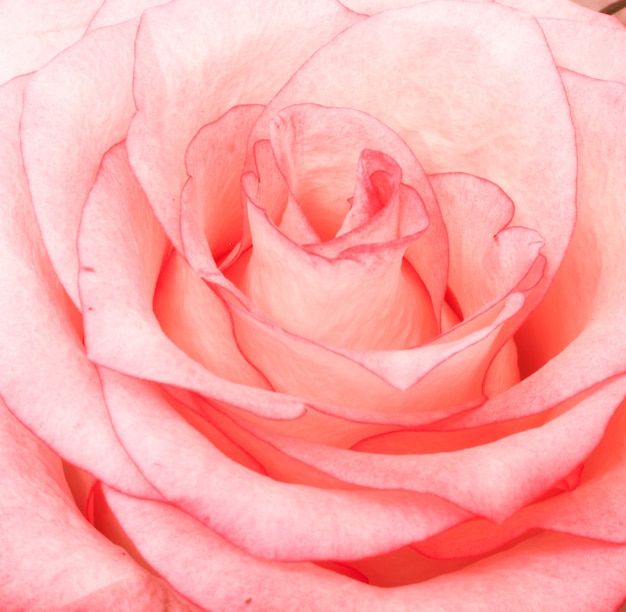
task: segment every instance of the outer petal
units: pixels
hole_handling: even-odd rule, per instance
[[[511,389],[494,398],[472,414],[450,421],[450,427],[459,428],[519,417],[542,411],[576,393],[612,376],[626,372],[626,340],[623,334],[615,333],[626,325],[624,298],[626,294],[626,273],[622,246],[626,241],[626,215],[622,196],[626,191],[626,177],[622,164],[616,161],[626,159],[626,131],[623,119],[626,113],[626,85],[599,81],[564,70],[563,75],[578,132],[577,141],[580,162],[577,224],[571,245],[549,293],[540,307],[531,317],[516,339],[522,368],[533,373]]]
[[[122,549],[113,545],[87,523],[75,506],[64,481],[60,460],[12,417],[0,399],[0,462],[4,468],[0,471],[0,543],[2,550],[0,557],[0,606],[5,610],[76,610],[122,609],[147,610],[167,609],[184,612],[196,609],[175,592],[134,563]]]
[[[17,75],[26,73],[40,68],[55,55],[81,38],[101,3],[101,0],[89,0],[69,3],[65,0],[35,0],[25,3],[1,2],[0,7],[0,85]]]
[[[143,479],[117,441],[107,416],[96,371],[86,358],[79,315],[61,288],[49,262],[32,209],[21,158],[18,128],[25,80],[19,79],[5,85],[0,91],[0,196],[4,213],[0,217],[0,308],[2,312],[0,319],[0,392],[15,415],[67,460],[89,471],[101,479],[122,489],[149,496],[156,494]]]
[[[78,243],[81,267],[79,278],[88,354],[93,361],[131,375],[194,390],[214,399],[230,402],[273,418],[295,418],[303,413],[304,407],[300,400],[268,391],[230,382],[206,369],[183,352],[165,335],[153,311],[153,303],[158,276],[170,246],[129,166],[124,145],[120,143],[106,154],[96,183],[83,212]]]
[[[133,48],[137,25],[136,21],[94,31],[33,76],[26,91],[21,127],[25,165],[35,210],[45,243],[57,275],[75,304],[79,302],[77,285],[78,263],[75,245],[82,207],[95,178],[103,154],[110,146],[124,138],[134,109],[131,88]]]
[[[387,611],[402,612],[416,608],[425,612],[510,609],[525,612],[548,609],[558,612],[603,612],[617,607],[626,595],[623,577],[626,570],[626,547],[605,544],[566,536],[543,534],[460,570],[409,586],[390,588],[371,587],[307,564],[278,564],[259,560],[230,546],[192,518],[169,506],[152,502],[140,502],[108,490],[107,497],[124,527],[132,536],[143,555],[178,589],[193,601],[210,609],[277,611],[293,609],[322,612],[342,608],[367,612]]]
[[[111,416],[121,440],[146,475],[170,502],[194,516],[234,544],[264,558],[280,560],[332,559],[339,560],[359,558],[389,551],[413,541],[420,540],[469,518],[470,514],[433,495],[422,495],[404,491],[332,490],[294,484],[284,484],[247,469],[225,457],[200,433],[175,411],[155,385],[127,377],[101,367],[101,375]]]
[[[303,1],[275,0],[259,3],[223,0],[206,3],[202,0],[182,0],[146,12],[138,35],[134,90],[138,111],[129,132],[128,147],[131,163],[159,219],[176,247],[181,248],[179,209],[178,205],[181,189],[187,178],[184,163],[185,149],[200,127],[215,120],[235,105],[267,102],[306,58],[335,35],[361,18],[334,0]]]

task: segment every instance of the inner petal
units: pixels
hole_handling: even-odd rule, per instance
[[[343,347],[374,349],[404,348],[419,345],[436,335],[439,330],[429,291],[413,267],[404,257],[405,252],[429,226],[429,217],[420,194],[413,187],[402,183],[402,169],[389,154],[370,149],[339,154],[341,138],[344,149],[361,142],[361,138],[350,140],[336,122],[350,111],[328,114],[317,107],[299,108],[283,111],[273,124],[270,141],[260,141],[254,148],[256,172],[247,172],[242,179],[242,189],[248,218],[252,248],[225,271],[226,276],[274,321],[289,331],[315,341]],[[319,125],[325,121],[326,133],[323,142],[331,143],[325,155],[313,156],[321,160],[317,167],[311,159],[303,161],[303,153],[311,142],[319,142]],[[320,116],[314,135],[298,133],[302,126],[314,123],[308,115],[302,122],[303,113]],[[354,195],[350,199],[346,197],[349,181]],[[332,166],[334,152],[338,155],[338,167]],[[354,163],[356,153],[356,182]]]

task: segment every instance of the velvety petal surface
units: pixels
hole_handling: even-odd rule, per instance
[[[295,75],[267,107],[250,139],[263,134],[276,110],[292,104],[304,102],[347,107],[367,112],[390,127],[407,143],[428,173],[464,172],[486,178],[499,186],[515,203],[514,224],[537,230],[545,241],[543,253],[547,261],[544,281],[532,301],[535,305],[548,286],[568,245],[575,218],[576,160],[574,134],[566,95],[544,35],[532,17],[494,3],[453,2],[420,3],[410,8],[383,12],[350,28],[316,53]],[[396,66],[403,65],[402,78],[398,78]]]
[[[26,78],[13,81],[0,89],[0,190],[3,212],[0,216],[0,306],[3,314],[0,318],[0,393],[14,414],[65,459],[93,473],[99,478],[120,488],[148,496],[156,494],[136,469],[117,441],[107,416],[96,371],[85,355],[80,317],[60,285],[47,256],[32,208],[21,156],[19,133],[19,119]]]
[[[54,56],[80,39],[101,4],[101,0],[88,0],[77,3],[69,3],[64,0],[35,0],[31,2],[18,4],[4,1],[0,6],[0,84],[9,80],[15,76],[39,69]]]
[[[323,0],[314,2],[279,0],[255,4],[239,0],[206,3],[201,0],[182,0],[145,12],[137,39],[134,84],[134,93],[139,113],[134,118],[128,137],[129,156],[134,170],[168,236],[177,248],[181,247],[179,204],[180,192],[187,178],[185,170],[185,152],[191,139],[202,126],[215,120],[236,105],[266,103],[305,59],[327,41],[360,18],[335,0]]]
[[[227,544],[200,523],[170,506],[151,502],[143,503],[107,490],[108,501],[144,556],[179,590],[193,601],[208,608],[247,610],[283,610],[287,606],[319,612],[342,605],[348,609],[401,611],[414,608],[417,602],[421,610],[432,611],[465,609],[488,610],[503,607],[528,611],[547,608],[565,612],[600,612],[618,607],[626,594],[622,578],[626,567],[626,549],[622,546],[609,545],[579,538],[549,534],[538,535],[516,546],[459,570],[414,585],[383,589],[369,586],[308,564],[278,564],[254,558]],[[240,580],[241,574],[247,576],[245,583]]]
[[[134,109],[131,88],[134,43],[137,26],[136,20],[92,32],[33,76],[27,87],[21,124],[21,135],[25,167],[35,210],[45,244],[58,277],[75,304],[79,302],[77,285],[78,263],[75,245],[82,207],[95,178],[103,154],[111,146],[124,138]]]
[[[146,198],[129,167],[123,142],[106,154],[96,183],[83,212],[78,243],[81,271],[79,280],[88,354],[95,362],[132,375],[194,390],[216,399],[230,402],[273,418],[294,418],[304,411],[301,401],[264,390],[229,382],[208,370],[177,347],[162,330],[153,310],[153,301],[158,278],[165,258],[170,252],[170,244],[147,203]],[[111,329],[117,330],[115,335],[110,334]]]
[[[169,609],[181,612],[196,609],[168,586],[137,565],[124,550],[112,544],[92,527],[79,512],[67,488],[59,458],[16,421],[0,399],[0,460],[3,466],[0,476],[2,495],[0,501],[0,540],[3,546],[0,561],[0,604],[4,610],[66,610],[111,609],[127,610]]]

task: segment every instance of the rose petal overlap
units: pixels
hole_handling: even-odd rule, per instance
[[[0,607],[9,609],[334,610],[610,610],[626,601],[626,373],[625,294],[626,30],[618,20],[564,0],[344,0],[296,1],[107,0],[0,8],[0,173],[4,213],[0,218],[0,456],[2,460]]]

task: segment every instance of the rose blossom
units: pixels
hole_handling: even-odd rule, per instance
[[[617,19],[563,0],[307,1],[67,1],[0,5],[0,93],[1,285],[0,450],[2,457],[0,608],[10,610],[416,610],[613,610],[626,599],[626,274],[622,252],[626,237],[626,31]]]

